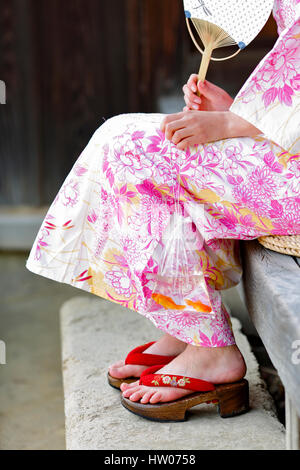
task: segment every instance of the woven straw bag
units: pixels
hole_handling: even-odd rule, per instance
[[[300,235],[293,235],[291,236],[265,236],[258,239],[260,244],[269,249],[280,253],[293,256],[300,257]]]

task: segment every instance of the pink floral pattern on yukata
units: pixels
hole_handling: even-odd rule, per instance
[[[300,154],[288,151],[266,136],[227,139],[199,146],[184,152],[179,150],[166,139],[160,128],[163,114],[129,114],[115,117],[105,122],[96,132],[70,172],[52,204],[35,240],[26,265],[28,269],[38,274],[82,289],[140,313],[153,322],[156,327],[190,344],[208,347],[221,347],[235,344],[230,318],[222,302],[220,291],[238,284],[242,274],[239,252],[239,240],[250,240],[266,234],[300,234]],[[168,307],[154,300],[152,295],[165,235],[174,212],[174,188],[179,197],[183,215],[188,218],[187,235],[194,234],[196,251],[203,271],[204,281],[195,293],[190,294],[187,305],[176,305],[175,297],[167,299]],[[278,86],[284,77],[296,81],[291,68],[297,63],[287,51],[287,68],[285,72],[268,58],[265,67],[257,72],[260,81],[269,80],[272,86]],[[281,92],[282,105],[292,110],[294,106],[294,94],[287,102]],[[294,47],[294,39],[286,36],[281,47]],[[256,95],[262,101],[262,92],[252,86],[249,97]]]
[[[300,233],[299,192],[300,175],[299,160],[290,156],[274,143],[261,138],[230,139],[197,147],[191,151],[179,152],[158,129],[164,115],[149,115],[122,115],[109,120],[96,132],[60,190],[41,229],[28,261],[28,268],[38,273],[89,291],[145,315],[160,329],[188,343],[209,347],[221,347],[234,343],[229,316],[222,304],[220,290],[236,285],[240,280],[242,272],[239,259],[238,240],[252,239],[267,233],[281,234]],[[155,302],[151,296],[162,247],[162,238],[174,209],[174,183],[179,194],[184,213],[191,218],[190,231],[199,235],[198,252],[206,283],[201,293],[190,299],[195,305],[199,302],[212,308],[213,316],[190,305],[183,310],[165,308]],[[175,172],[170,172],[171,164]]]
[[[291,153],[300,153],[300,137],[299,133],[300,111],[300,2],[295,0],[276,0],[274,7],[274,16],[278,24],[280,36],[271,52],[263,59],[242,88],[230,109],[254,125],[263,132],[266,136]]]
[[[289,31],[275,49],[268,57],[263,64],[258,70],[246,89],[241,93],[242,101],[245,104],[256,99],[257,92],[262,92],[262,100],[266,109],[272,105],[277,100],[282,104],[291,107],[296,93],[300,90],[300,19]]]
[[[298,8],[300,8],[300,0],[275,0],[274,2],[273,15],[277,23],[278,29],[278,33],[279,35],[288,27],[294,22],[295,18],[295,14]]]

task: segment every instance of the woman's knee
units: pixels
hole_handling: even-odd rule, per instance
[[[126,124],[132,115],[130,114],[119,114],[121,115],[116,115],[106,120],[105,119],[102,125],[101,125],[99,129],[105,130],[112,129],[116,129],[114,130],[120,129]]]

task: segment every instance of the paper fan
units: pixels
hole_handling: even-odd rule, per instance
[[[204,81],[206,76],[210,60],[225,60],[235,56],[248,45],[260,32],[268,20],[274,4],[274,0],[184,0],[184,6],[187,24],[189,31],[194,42],[199,51],[203,54],[203,57],[199,73],[199,80]],[[220,59],[213,58],[212,53],[216,48],[237,45],[239,50],[228,57]],[[199,45],[195,38],[189,21],[191,20],[204,46],[204,51]]]

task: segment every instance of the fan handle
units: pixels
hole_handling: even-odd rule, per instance
[[[196,40],[191,28],[189,18],[186,18],[187,26],[191,37],[196,47],[201,54],[204,55],[204,52],[202,48],[201,48]],[[231,55],[224,58],[217,58],[211,57],[211,60],[216,61],[224,61],[232,58],[238,55],[241,51],[240,47],[235,53]]]

